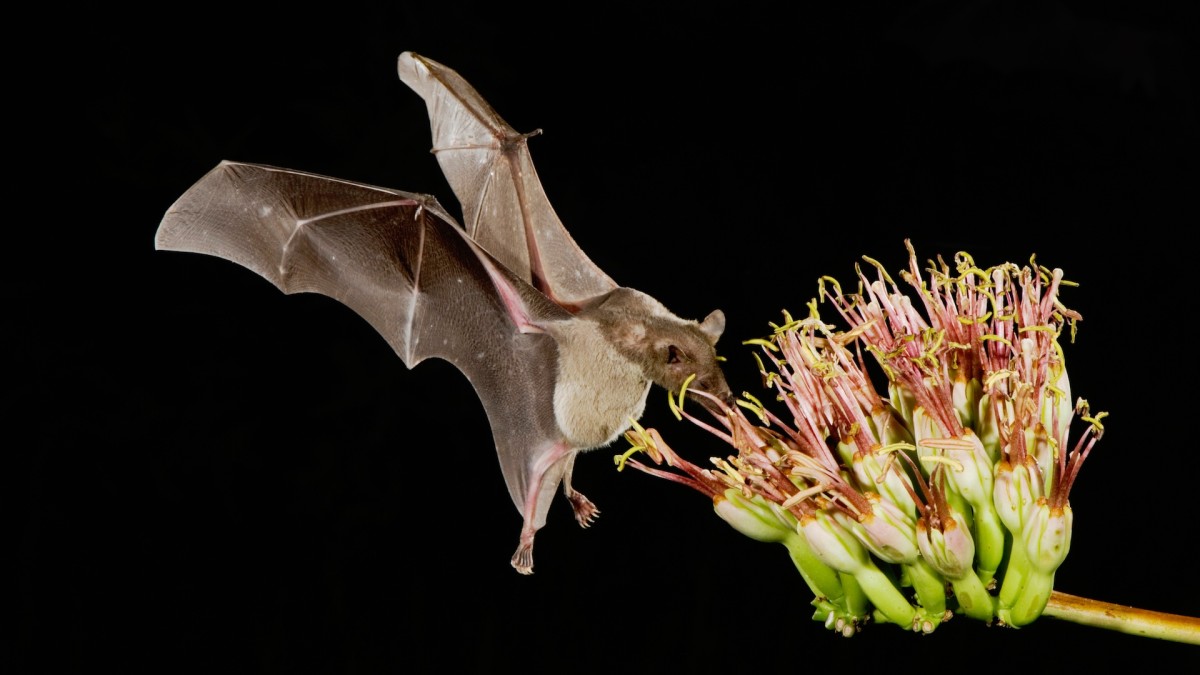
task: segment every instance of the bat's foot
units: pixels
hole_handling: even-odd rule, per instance
[[[585,496],[581,493],[573,490],[566,495],[573,509],[575,518],[582,528],[588,528],[600,514],[599,509]]]
[[[528,535],[522,534],[519,544],[511,560],[512,567],[518,572],[524,575],[531,575],[533,572],[533,538],[532,534]]]

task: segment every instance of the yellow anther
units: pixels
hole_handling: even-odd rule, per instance
[[[760,408],[764,407],[760,400],[748,392],[743,391],[742,394],[743,397],[759,407]]]
[[[789,509],[812,496],[820,493],[827,489],[826,484],[820,484],[796,493],[787,498],[781,505],[782,508]]]
[[[808,309],[808,318],[815,319],[819,319],[820,314],[819,312],[817,299],[813,298],[805,305]]]
[[[775,352],[779,351],[778,347],[770,341],[759,338],[753,338],[748,340],[743,341],[743,345],[757,345]]]
[[[761,422],[766,423],[766,419],[764,409],[761,405],[756,406],[753,404],[739,399],[736,404],[741,407],[751,411],[756,415]]]
[[[937,330],[933,336],[933,343],[926,350],[927,354],[931,355],[939,349],[945,337],[945,330]]]
[[[994,341],[1002,343],[1012,348],[1013,346],[1011,342],[1001,336],[992,334],[987,334],[979,336],[979,340],[984,341]]]
[[[975,446],[972,442],[964,438],[927,438],[920,441],[919,445],[923,447],[938,449],[969,450],[973,450]]]
[[[980,317],[957,316],[958,322],[965,325],[979,324],[987,322],[991,318],[992,314],[989,310],[988,312],[984,312]]]
[[[880,273],[882,277],[888,284],[895,285],[895,283],[888,273],[884,266],[879,262],[872,258],[864,255],[862,260],[864,260],[876,268]]]
[[[899,451],[913,451],[917,449],[915,445],[905,442],[892,442],[894,443],[885,444],[876,448],[875,452],[880,454],[891,453]]]
[[[981,278],[985,285],[990,285],[990,276],[983,270],[976,267],[971,267],[965,270],[960,270],[964,277],[971,276]]]
[[[715,466],[725,474],[736,481],[738,484],[745,485],[745,478],[740,471],[726,460],[718,457],[711,457],[710,460]]]
[[[646,450],[645,446],[635,445],[622,454],[614,456],[614,463],[616,464],[618,472],[624,470],[626,461],[632,456],[637,453]]]
[[[1008,370],[1002,370],[991,373],[985,380],[985,388],[990,390],[996,381],[1012,377],[1016,377],[1017,375],[1014,371]]]
[[[1085,422],[1089,423],[1099,431],[1103,431],[1104,427],[1101,421],[1103,418],[1108,416],[1109,412],[1100,412],[1093,416],[1081,416],[1081,419]]]
[[[793,319],[785,312],[785,321],[782,325],[774,327],[774,332],[776,335],[797,329],[801,325],[801,321]]]
[[[964,466],[959,462],[950,458],[940,455],[928,455],[918,458],[922,463],[941,464],[947,465],[954,469],[957,472],[961,472],[964,470]]]
[[[688,390],[690,385],[697,377],[695,373],[693,373],[684,380],[678,394],[678,405],[681,411],[684,404],[684,397]]]

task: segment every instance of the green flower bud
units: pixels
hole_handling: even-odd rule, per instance
[[[996,463],[993,492],[993,502],[997,513],[1004,526],[1015,535],[1023,531],[1027,513],[1042,495],[1042,487],[1037,467],[1031,458],[1026,457],[1026,462],[1014,467],[1006,461]]]
[[[959,579],[973,572],[975,545],[970,533],[970,529],[961,514],[954,512],[944,521],[941,528],[930,528],[923,517],[917,524],[917,542],[922,555],[934,569],[948,579]]]
[[[836,519],[857,538],[877,557],[886,562],[900,564],[911,563],[916,560],[919,554],[916,537],[916,522],[897,506],[882,498],[877,493],[869,492],[864,495],[871,503],[872,512],[864,514],[857,520],[840,513],[835,515]]]
[[[882,573],[872,560],[866,547],[846,529],[825,512],[819,512],[800,519],[799,530],[809,544],[815,556],[828,566],[847,575],[843,582],[849,593],[850,584],[846,580],[852,578],[877,609],[877,616],[902,626],[912,626],[919,613],[905,598],[886,575]]]
[[[761,542],[772,543],[782,543],[794,530],[794,524],[787,522],[780,518],[778,513],[762,500],[745,498],[737,489],[730,488],[721,496],[714,498],[714,509],[717,515],[739,532],[746,536]]]
[[[1065,430],[1068,430],[1074,414],[1074,405],[1071,394],[1070,382],[1062,357],[1061,350],[1057,350],[1057,360],[1050,364],[1041,412],[1041,422],[1046,428],[1054,431],[1054,436],[1059,437],[1059,431],[1063,431],[1062,438],[1064,442],[1068,439]],[[1053,423],[1054,417],[1057,411],[1058,423],[1057,429]]]
[[[961,439],[952,439],[963,441],[962,447],[957,443],[942,445],[945,456],[962,466],[946,473],[949,481],[975,509],[979,509],[982,504],[990,505],[992,501],[993,485],[993,464],[979,438],[970,429],[966,429]]]
[[[818,512],[813,516],[801,518],[799,524],[799,530],[811,546],[814,553],[821,561],[838,571],[854,574],[870,563],[868,551],[858,539],[824,512]]]
[[[923,457],[932,454],[931,449],[921,443],[927,439],[938,439],[944,436],[933,417],[929,415],[923,407],[918,406],[913,412],[912,429],[918,457]]]
[[[993,398],[991,394],[984,394],[979,401],[976,423],[973,427],[993,463],[999,459],[1001,448],[1001,421],[993,404]],[[1002,398],[999,403],[1002,409],[999,415],[1011,418],[1013,413],[1011,401]]]
[[[871,419],[877,439],[884,445],[890,445],[898,443],[912,443],[912,435],[905,424],[905,420],[893,405],[888,404],[871,412]]]
[[[955,376],[951,391],[952,403],[961,424],[965,427],[973,427],[977,419],[978,404],[982,388],[981,383],[975,378],[968,379],[959,371]]]
[[[910,429],[912,430],[913,414],[917,406],[916,399],[912,392],[907,388],[894,382],[889,382],[888,388],[889,394],[889,401],[899,416],[902,422]]]
[[[902,464],[893,463],[887,473],[883,473],[885,458],[875,453],[860,452],[853,456],[851,464],[859,486],[865,491],[876,491],[894,506],[898,508],[910,518],[916,518],[917,508],[912,496],[912,484],[908,476],[902,469]]]
[[[1073,521],[1073,510],[1068,506],[1057,508],[1051,507],[1047,500],[1042,498],[1029,511],[1021,537],[1030,566],[1043,573],[1052,573],[1060,566],[1069,552]]]

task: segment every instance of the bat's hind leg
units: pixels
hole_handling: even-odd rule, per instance
[[[563,493],[572,506],[575,518],[582,528],[588,528],[600,514],[599,510],[590,499],[573,488],[571,481],[575,457],[573,454],[568,461],[563,477]]]
[[[574,461],[574,452],[566,442],[558,441],[544,452],[531,468],[529,481],[526,486],[522,509],[523,523],[518,546],[511,560],[512,567],[522,574],[533,574],[533,546],[536,533],[545,523],[547,512],[560,483],[569,486],[569,478]],[[581,508],[588,508],[595,513],[595,508],[588,499],[566,487],[578,520]]]

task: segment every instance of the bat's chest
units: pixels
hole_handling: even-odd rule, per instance
[[[645,405],[650,383],[640,367],[621,355],[587,322],[581,322],[582,326],[567,336],[560,336],[558,370],[554,396],[555,417],[560,429],[572,445],[579,449],[589,449],[609,444],[630,426],[630,420],[640,418]]]

